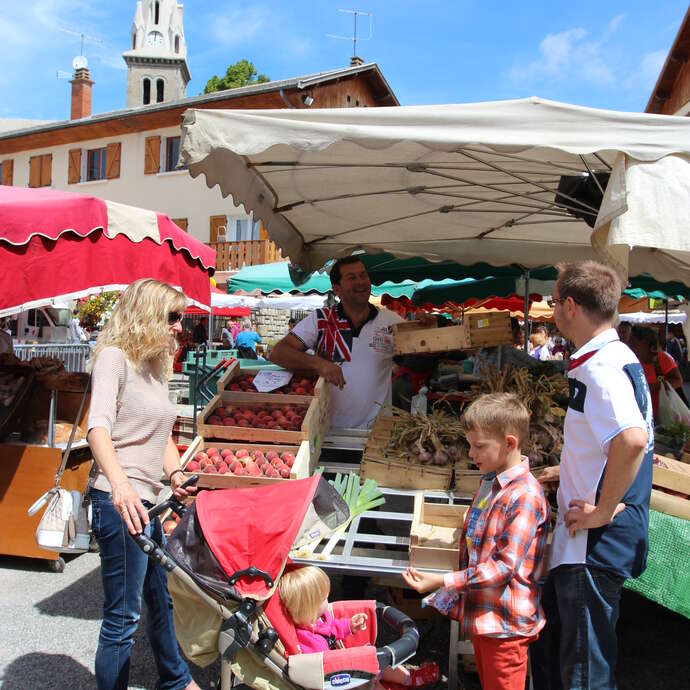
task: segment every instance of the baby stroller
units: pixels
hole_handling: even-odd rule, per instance
[[[163,550],[141,533],[134,537],[141,548],[168,571],[168,587],[174,603],[174,620],[178,641],[186,656],[197,665],[207,666],[221,654],[221,690],[230,689],[232,677],[256,690],[345,689],[370,686],[384,668],[398,665],[415,655],[420,637],[412,620],[398,610],[373,601],[332,603],[333,616],[351,616],[356,612],[367,612],[368,626],[345,640],[343,648],[300,655],[295,629],[280,600],[277,586],[291,551],[334,531],[349,518],[348,506],[329,483],[319,475],[310,478],[256,488],[201,491],[192,506],[186,511],[172,498],[155,507],[149,514],[157,515],[170,506],[183,516]],[[393,628],[400,635],[394,642],[376,648],[377,619]]]

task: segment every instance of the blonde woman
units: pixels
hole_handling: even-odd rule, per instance
[[[149,521],[147,510],[155,503],[164,473],[177,497],[183,498],[188,492],[180,486],[184,481],[178,452],[170,434],[177,413],[168,398],[168,381],[186,302],[185,296],[167,284],[145,278],[131,284],[121,297],[108,323],[100,333],[94,352],[91,400],[87,436],[98,470],[90,488],[93,516],[93,531],[99,543],[104,594],[104,611],[95,663],[96,680],[99,690],[127,689],[131,648],[140,617],[142,596],[149,610],[147,631],[160,678],[157,687],[175,690],[198,688],[180,654],[173,626],[172,609],[165,571],[145,555],[128,535],[144,532],[159,544],[165,543],[160,520]]]

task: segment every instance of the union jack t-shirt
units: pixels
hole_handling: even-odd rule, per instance
[[[344,312],[343,307],[339,305],[317,309],[295,326],[291,334],[299,339],[307,349],[324,358],[341,366],[345,382],[343,390],[331,385],[331,426],[338,428],[364,428],[370,425],[384,406],[390,405],[393,350],[392,325],[402,320],[397,314],[386,309],[377,309],[372,305],[367,319],[358,329],[354,329]]]
[[[318,355],[337,363],[350,362],[352,358],[353,333],[349,320],[339,313],[337,306],[316,309],[317,337],[316,351]]]

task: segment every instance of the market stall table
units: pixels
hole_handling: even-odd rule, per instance
[[[368,511],[354,518],[340,541],[344,542],[341,548],[331,553],[327,560],[320,560],[317,552],[314,558],[298,557],[293,558],[294,562],[306,565],[315,565],[331,573],[370,577],[393,576],[400,579],[400,586],[405,587],[400,574],[410,565],[408,552],[410,540],[409,536],[397,536],[389,534],[378,534],[364,531],[366,521],[373,520],[404,525],[408,534],[412,523],[414,497],[420,491],[392,489],[379,487],[385,498],[407,499],[405,508],[401,511],[390,511],[382,510]],[[334,429],[324,441],[323,453],[330,449],[362,450],[368,435],[367,430],[351,429]],[[448,690],[454,690],[458,687],[457,658],[459,654],[473,655],[471,643],[459,641],[459,625],[457,621],[450,621]],[[424,491],[424,495],[441,503],[470,505],[472,498],[470,494],[451,491]],[[341,472],[359,472],[359,466],[348,463],[320,462],[325,475]]]

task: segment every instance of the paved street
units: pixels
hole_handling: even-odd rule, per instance
[[[98,554],[87,553],[68,560],[64,574],[50,573],[45,563],[37,560],[0,557],[0,578],[3,584],[0,596],[0,618],[3,627],[0,637],[0,686],[5,690],[93,690],[95,683],[93,672],[95,651],[99,632],[102,607],[102,596]],[[129,687],[135,690],[155,688],[157,675],[142,623],[135,639]],[[211,688],[217,674],[217,666],[213,665],[208,669],[193,668],[193,675],[202,688]]]

